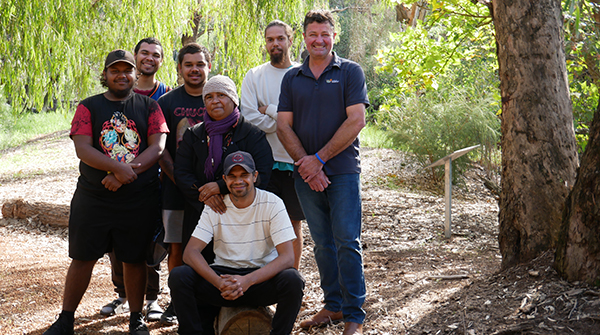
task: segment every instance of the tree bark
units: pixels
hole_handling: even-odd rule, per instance
[[[502,267],[504,268],[533,259],[543,251],[556,246],[565,198],[574,183],[578,162],[563,42],[561,3],[557,0],[493,0],[493,19],[495,28],[501,85],[502,107],[501,125],[502,135],[502,177],[499,216],[500,231],[499,236],[500,250],[503,256]]]
[[[600,135],[600,103],[591,124],[589,140],[582,158],[575,185],[566,202],[563,218],[560,237],[556,252],[555,267],[561,276],[570,281],[584,281],[593,285],[600,285]]]

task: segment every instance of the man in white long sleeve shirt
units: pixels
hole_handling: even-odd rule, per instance
[[[297,238],[293,241],[294,253],[294,268],[299,269],[303,241],[302,237],[301,220],[305,219],[296,194],[292,177],[294,162],[281,143],[277,136],[277,111],[281,82],[286,72],[295,65],[291,61],[289,50],[292,44],[293,31],[291,27],[282,21],[276,20],[269,23],[265,30],[266,49],[270,57],[270,61],[252,69],[247,73],[242,84],[241,111],[245,118],[265,132],[273,153],[274,163],[272,174],[267,189],[281,198],[284,202]]]

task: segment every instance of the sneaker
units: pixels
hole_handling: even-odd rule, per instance
[[[102,307],[100,314],[107,316],[129,312],[129,306],[127,301],[123,298],[119,298]]]
[[[143,317],[142,313],[134,313],[130,316],[129,333],[129,334],[134,335],[150,335],[150,333],[146,325],[143,320]]]
[[[44,335],[73,335],[74,333],[74,327],[73,323],[69,323],[64,317],[60,316],[43,334]]]
[[[164,324],[169,325],[173,325],[178,323],[178,321],[175,309],[173,303],[171,302],[164,313],[162,315],[160,319],[161,323]]]
[[[155,300],[154,300],[150,302],[145,306],[146,318],[147,321],[157,321],[161,320],[162,314],[163,316],[164,310],[157,304],[159,303]]]

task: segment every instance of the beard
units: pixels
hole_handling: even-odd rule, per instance
[[[284,63],[283,62],[284,60],[287,55],[287,52],[280,48],[277,48],[277,50],[281,51],[281,53],[275,54],[271,53],[273,52],[269,52],[270,59],[271,63],[278,64]],[[270,50],[273,51],[273,50],[274,49]]]
[[[130,88],[122,90],[120,90],[109,89],[110,91],[115,97],[120,98],[124,98],[130,95],[133,89],[133,87]]]

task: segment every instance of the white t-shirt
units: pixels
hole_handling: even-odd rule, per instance
[[[282,79],[287,71],[292,67],[282,69],[274,67],[269,61],[248,71],[243,81],[241,95],[240,111],[246,119],[266,133],[266,137],[272,149],[274,160],[279,162],[292,163],[294,162],[285,149],[279,140],[276,133],[277,119],[277,110]],[[268,106],[265,114],[259,113],[258,106]],[[298,63],[293,63],[293,66],[298,66]]]
[[[241,209],[234,206],[228,194],[224,198],[224,202],[227,207],[225,214],[219,215],[206,205],[192,236],[197,238],[207,243],[214,239],[215,265],[225,266],[235,268],[253,268],[262,267],[278,256],[275,246],[288,241],[294,240],[296,237],[285,207],[283,201],[274,194],[257,188],[254,201],[250,206]]]

